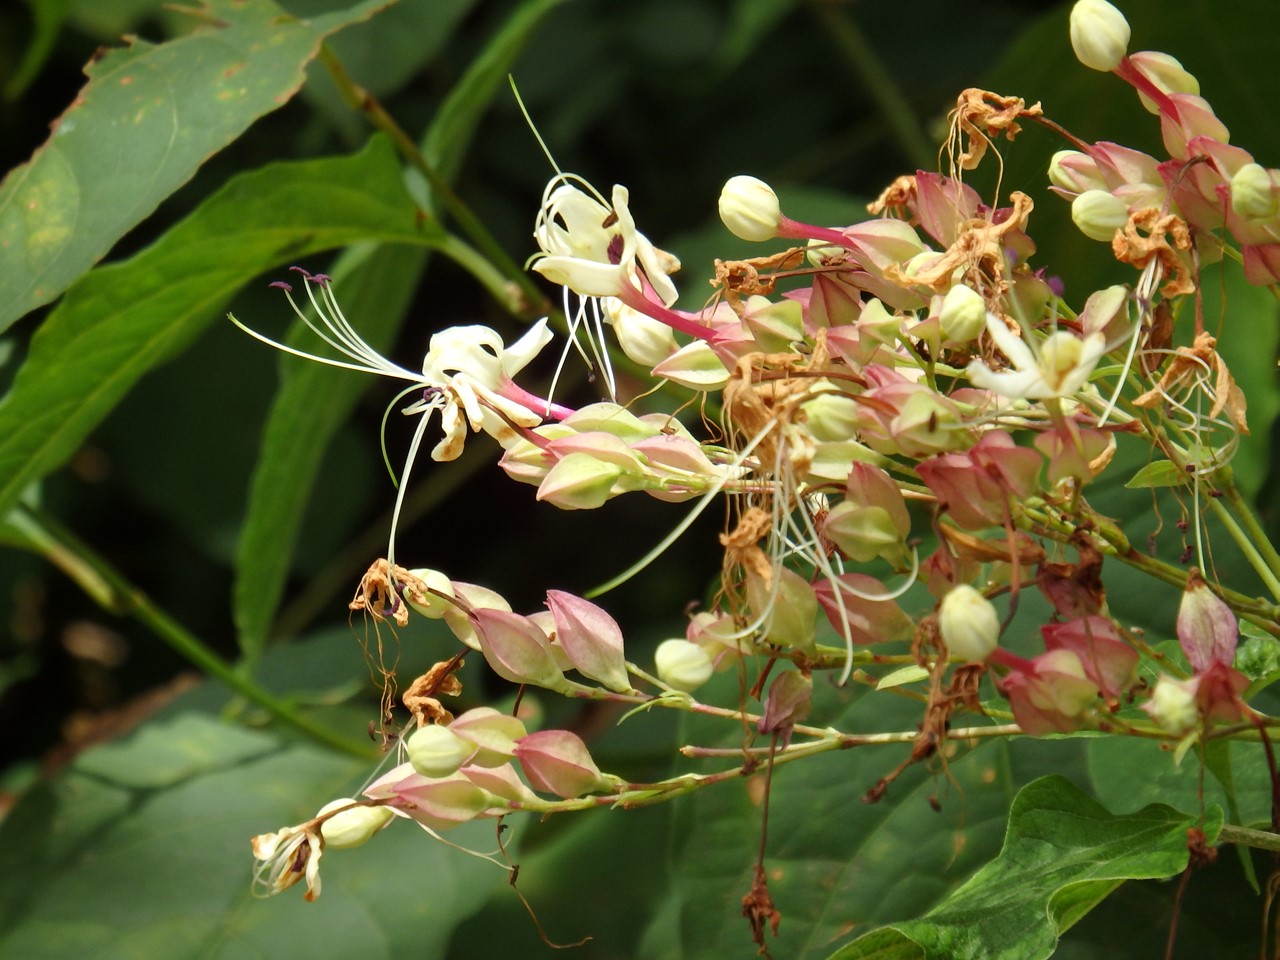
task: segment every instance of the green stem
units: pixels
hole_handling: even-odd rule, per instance
[[[425,178],[435,197],[496,272],[506,277],[500,302],[518,316],[529,320],[549,313],[547,300],[532,278],[508,254],[424,155],[417,145],[374,96],[352,80],[341,62],[325,43],[321,48],[319,57],[345,100],[351,107],[364,113],[375,128],[384,132],[391,138],[404,158]],[[471,261],[458,260],[469,269]],[[512,292],[518,292],[520,296],[513,298]]]
[[[1273,833],[1261,831],[1233,824],[1223,824],[1218,836],[1219,842],[1251,847],[1260,849],[1280,852],[1280,835]]]
[[[18,504],[8,521],[24,535],[27,547],[52,563],[74,580],[102,608],[115,614],[133,617],[149,629],[180,655],[277,719],[295,728],[317,742],[333,749],[366,759],[378,757],[377,751],[363,743],[348,739],[303,715],[292,705],[282,701],[244,676],[154,603],[102,557],[51,518],[32,506]]]
[[[1241,527],[1233,516],[1219,500],[1211,497],[1208,501],[1210,508],[1235,542],[1246,559],[1255,570],[1274,599],[1280,601],[1280,580],[1258,549],[1254,541]]]
[[[1280,578],[1280,554],[1258,520],[1256,515],[1235,484],[1233,470],[1228,466],[1215,471],[1214,480],[1216,487],[1223,493],[1223,498],[1231,508],[1274,577]]]
[[[875,48],[862,33],[852,16],[846,16],[831,3],[815,2],[808,7],[820,21],[875,103],[882,117],[893,133],[904,156],[916,169],[931,169],[937,164],[936,151],[924,132],[910,103],[890,74]]]

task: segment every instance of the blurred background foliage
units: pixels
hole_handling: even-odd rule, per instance
[[[603,188],[626,183],[640,229],[682,258],[682,305],[693,308],[710,292],[711,258],[760,253],[728,236],[714,216],[720,183],[748,172],[775,184],[789,215],[819,223],[850,223],[897,174],[938,167],[946,115],[960,89],[975,85],[1026,98],[1079,136],[1154,150],[1159,129],[1118,80],[1079,68],[1066,41],[1067,4],[1009,0],[891,4],[853,0],[573,0],[525,4],[497,0],[403,0],[330,39],[337,58],[415,140],[422,136],[461,79],[515,16],[536,20],[510,71],[557,162]],[[247,900],[248,836],[294,821],[361,779],[367,767],[261,727],[266,718],[210,682],[136,621],[106,613],[52,566],[28,551],[1,549],[0,566],[0,803],[17,806],[1,834],[34,878],[0,892],[0,943],[54,957],[91,946],[105,956],[238,956],[251,947],[272,956],[390,955],[409,943],[420,956],[550,955],[501,873],[401,829],[356,852],[326,856],[326,895],[314,906],[291,894],[266,903]],[[39,484],[41,506],[201,639],[231,661],[238,655],[232,600],[242,524],[272,396],[301,361],[280,357],[223,322],[212,322],[188,348],[144,377],[65,465]],[[750,808],[731,795],[739,821],[703,798],[684,806],[522,825],[522,887],[553,940],[595,939],[577,953],[591,957],[747,956],[751,947],[730,886],[687,893],[706,823],[740,822],[740,837],[715,834],[716,856],[749,863],[755,843]],[[324,454],[314,488],[295,492],[307,505],[297,542],[273,544],[290,576],[257,679],[353,737],[377,714],[377,692],[360,644],[383,642],[407,678],[446,646],[442,636],[415,624],[396,639],[347,618],[346,599],[384,544],[393,492],[378,449],[378,424],[392,391],[370,382]],[[684,514],[680,507],[628,496],[590,513],[561,513],[492,469],[493,449],[478,437],[456,464],[420,464],[412,484],[416,515],[398,537],[401,558],[498,589],[519,609],[537,609],[547,588],[583,591],[632,562]],[[95,49],[131,34],[155,44],[191,31],[199,18],[152,0],[30,0],[0,7],[0,162],[6,170],[25,162],[76,96]],[[1266,165],[1280,164],[1280,77],[1263,68],[1274,51],[1263,0],[1133,0],[1124,4],[1138,48],[1168,50],[1183,60],[1240,143]],[[274,162],[355,153],[371,136],[365,117],[346,106],[326,71],[314,62],[301,92],[206,161],[192,179],[117,243],[107,259],[121,261],[156,241],[236,175]],[[825,918],[803,918],[804,882],[789,890],[776,956],[825,956],[835,944],[810,935],[834,917],[880,922],[922,909],[998,849],[1003,806],[987,810],[971,777],[939,837],[973,828],[968,860],[936,860],[945,881],[909,887],[915,836],[934,829],[924,776],[874,813],[898,822],[899,845],[876,855],[898,891],[869,908],[836,899]],[[476,115],[475,137],[452,173],[459,194],[517,263],[534,251],[530,229],[550,168],[504,85]],[[435,255],[419,275],[409,263],[363,282],[406,310],[390,355],[412,368],[436,328],[484,322],[513,340],[521,324],[454,263]],[[717,516],[708,516],[658,563],[606,599],[640,662],[648,645],[683,631],[683,609],[703,598],[718,569]],[[1047,158],[1064,144],[1037,127],[1003,148],[1005,185],[1033,195],[1037,263],[1068,276],[1068,300],[1127,276],[1070,226],[1066,206],[1044,190]],[[1252,291],[1237,292],[1224,349],[1249,396],[1254,433],[1238,464],[1244,484],[1274,521],[1270,426],[1275,414],[1275,306]],[[612,731],[615,715],[547,702],[558,722],[595,735],[601,766],[638,778],[662,776],[680,732],[670,717],[649,716]],[[825,757],[830,783],[808,851],[835,837],[882,829],[857,798],[898,756]],[[1127,908],[1108,906],[1073,932],[1075,956],[1129,956],[1167,923],[1169,897],[1132,883],[1123,889],[1150,924],[1131,924]],[[116,882],[132,870],[150,896],[175,900],[121,941],[48,905]],[[1078,744],[1002,746],[1000,799],[1035,772],[1059,771],[1093,786],[1110,778]],[[281,269],[227,294],[238,317],[273,336],[286,327],[288,305],[266,285]],[[1185,956],[1233,956],[1218,905],[1186,904]],[[38,308],[0,335],[0,389],[7,389],[49,307]],[[137,734],[151,730],[207,749],[199,764],[165,772],[159,737]],[[170,842],[201,855],[158,865],[164,847],[95,827],[118,818],[141,838],[172,827]],[[1167,634],[1175,594],[1122,611]],[[244,742],[227,743],[193,718],[222,714],[244,721]],[[342,0],[292,0],[281,5],[306,18],[350,6]],[[1116,489],[1113,513],[1145,518],[1150,500]],[[127,820],[138,790],[159,792],[147,818]],[[130,734],[110,763],[80,751]],[[393,418],[387,444],[397,464],[410,432]],[[1244,884],[1238,865],[1224,864],[1208,889]],[[214,917],[173,940],[185,910]],[[579,374],[569,399],[586,403],[597,390]],[[486,679],[472,665],[467,694],[482,703]],[[809,781],[798,781],[792,816],[803,819]],[[75,827],[58,835],[54,812],[74,809]],[[329,253],[302,262],[311,271],[332,269]],[[1231,927],[1254,931],[1251,902]],[[187,806],[163,787],[186,784]],[[991,165],[974,182],[991,191]],[[127,857],[123,875],[102,866]]]

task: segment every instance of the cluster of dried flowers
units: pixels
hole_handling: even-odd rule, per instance
[[[1054,275],[1033,263],[1032,199],[1014,191],[1005,206],[989,206],[963,179],[1005,138],[1044,118],[1040,106],[978,90],[965,91],[953,112],[947,175],[922,171],[900,178],[870,207],[871,219],[834,229],[788,219],[768,184],[743,175],[726,182],[718,207],[727,229],[747,241],[792,241],[794,246],[752,260],[715,263],[716,300],[699,312],[676,309],[678,261],[638,232],[621,185],[607,199],[574,175],[555,176],[536,220],[534,270],[563,287],[573,337],[586,336],[607,372],[606,331],[634,367],[702,402],[701,437],[670,414],[636,414],[614,398],[573,410],[528,392],[512,379],[551,338],[544,321],[509,348],[488,327],[455,327],[433,335],[421,372],[379,358],[341,314],[326,277],[302,275],[323,327],[315,331],[350,360],[330,362],[403,380],[420,420],[409,461],[437,411],[444,437],[431,452],[436,461],[458,457],[469,429],[486,433],[501,445],[500,468],[561,509],[590,509],[629,492],[703,506],[726,497],[732,517],[715,605],[691,617],[686,636],[659,645],[651,672],[627,661],[622,628],[595,602],[551,590],[545,611],[519,614],[494,590],[386,559],[370,570],[352,606],[404,625],[412,614],[439,619],[508,682],[566,695],[710,710],[756,723],[776,762],[855,739],[858,732],[805,727],[815,673],[846,682],[855,663],[909,662],[930,693],[911,757],[926,757],[960,712],[1007,721],[1002,732],[1034,734],[1098,727],[1191,743],[1224,725],[1260,722],[1241,697],[1249,681],[1233,666],[1239,614],[1277,632],[1268,606],[1134,551],[1114,522],[1092,510],[1087,493],[1126,435],[1154,450],[1168,483],[1197,505],[1230,484],[1226,466],[1246,430],[1245,403],[1196,308],[1200,265],[1226,256],[1238,259],[1251,284],[1280,282],[1280,172],[1262,168],[1229,138],[1192,76],[1166,53],[1128,53],[1129,24],[1106,0],[1080,0],[1071,17],[1071,40],[1081,62],[1129,83],[1160,122],[1167,158],[1152,157],[1112,142],[1080,143],[1055,155],[1048,177],[1080,229],[1134,268],[1134,279],[1068,304]],[[405,699],[418,721],[397,765],[355,799],[335,800],[308,823],[254,840],[266,887],[279,891],[304,877],[314,897],[321,849],[358,844],[399,816],[435,832],[480,817],[656,802],[715,781],[705,775],[635,786],[599,770],[581,739],[564,730],[527,731],[520,719],[483,706],[453,717],[437,697],[454,691],[455,656],[416,683]],[[1176,628],[1190,671],[1165,663],[1155,682],[1138,680],[1143,638],[1109,613],[1101,570],[1122,561],[1185,588]],[[1022,589],[1039,589],[1053,609],[1039,656],[1019,657],[1000,644]],[[727,706],[699,705],[695,693],[716,671],[743,670],[741,701]],[[914,582],[927,587],[934,604],[913,617],[897,602]],[[981,701],[984,676],[1004,700]]]

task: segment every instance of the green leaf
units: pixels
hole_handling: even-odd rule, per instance
[[[304,511],[324,454],[337,428],[347,420],[359,394],[368,387],[368,380],[301,361],[285,361],[285,380],[270,413],[237,552],[234,612],[242,650],[251,657],[264,646],[283,592]],[[442,105],[423,139],[423,150],[448,179],[460,169],[481,116],[505,85],[506,74],[536,27],[561,0],[543,0],[517,9]],[[377,350],[394,340],[427,261],[424,252],[404,249],[363,249],[343,256],[332,272],[342,304],[364,338]]]
[[[33,308],[54,299],[182,184],[211,156],[236,139],[253,121],[285,104],[302,85],[305,65],[315,56],[325,36],[382,9],[395,0],[366,0],[342,12],[303,22],[268,0],[208,0],[196,13],[203,26],[190,34],[156,46],[133,37],[129,47],[109,50],[86,68],[89,81],[70,108],[56,121],[51,138],[0,184],[0,246],[6,253],[6,268],[0,275],[0,331]]]
[[[1171,461],[1167,460],[1158,460],[1147,463],[1125,483],[1125,487],[1130,489],[1175,486],[1187,483],[1187,473]]]
[[[0,516],[9,511],[25,487],[62,463],[147,369],[173,355],[213,319],[238,287],[263,271],[317,251],[369,238],[432,245],[443,236],[435,223],[421,221],[402,184],[399,163],[387,141],[377,138],[354,156],[273,165],[231,181],[158,242],[127,261],[96,269],[73,287],[37,333],[9,394],[0,403]]]
[[[1198,819],[1163,805],[1151,805],[1134,814],[1115,816],[1062,777],[1050,776],[1035,781],[1020,791],[1010,811],[1008,831],[1000,856],[918,920],[893,925],[862,936],[832,954],[831,960],[901,957],[947,958],[980,957],[989,960],[1038,960],[1053,954],[1058,937],[1122,882],[1129,879],[1170,877],[1184,870],[1188,861],[1187,830],[1198,825]],[[1214,807],[1213,822],[1205,826],[1211,842],[1221,825],[1221,811]]]
[[[354,793],[367,772],[365,764],[302,746],[285,746],[268,735],[244,731],[194,713],[152,723],[126,742],[89,751],[59,776],[30,790],[0,827],[0,954],[34,960],[87,956],[109,960],[257,957],[294,958],[357,956],[365,960],[444,957],[451,930],[506,882],[506,872],[432,839],[408,821],[398,820],[359,850],[326,850],[321,861],[322,895],[317,903],[304,903],[299,886],[266,901],[251,897],[249,837],[307,820],[324,802]],[[491,824],[449,834],[465,846],[492,846]]]

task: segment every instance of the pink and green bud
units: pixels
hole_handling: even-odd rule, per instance
[[[467,711],[453,720],[448,729],[466,743],[472,746],[473,750],[466,763],[472,766],[489,767],[499,766],[509,761],[514,755],[515,742],[527,734],[524,723],[517,717],[499,711],[490,707],[478,707]]]
[[[801,405],[810,434],[819,442],[835,442],[848,440],[858,435],[860,424],[858,403],[850,397],[834,392],[821,392]]]
[[[452,593],[461,603],[445,608],[444,621],[459,641],[472,649],[480,651],[481,647],[473,622],[468,612],[484,609],[511,611],[509,603],[497,592],[483,586],[457,581],[451,581]]]
[[[762,242],[776,237],[782,218],[778,196],[768,184],[754,177],[743,175],[731,177],[724,185],[718,201],[719,215],[726,228],[737,237],[754,242]]]
[[[1198,674],[1205,673],[1215,662],[1230,666],[1233,662],[1239,635],[1236,617],[1227,604],[1214,593],[1197,571],[1193,570],[1190,574],[1180,604],[1176,622],[1176,630],[1179,642],[1193,670]]]
[[[1199,95],[1200,86],[1197,78],[1186,70],[1178,60],[1167,53],[1152,51],[1142,51],[1129,56],[1130,64],[1165,94],[1184,94]],[[1139,99],[1146,110],[1153,114],[1161,114],[1161,107],[1138,87]]]
[[[1111,193],[1103,190],[1089,190],[1077,196],[1072,202],[1071,209],[1072,220],[1085,236],[1096,241],[1110,242],[1118,231],[1124,228],[1129,218],[1128,205]]]
[[[527,779],[534,790],[553,794],[566,799],[573,799],[589,793],[611,791],[617,781],[603,774],[596,765],[582,739],[569,731],[553,729],[535,732],[524,737],[516,743],[516,754]]]
[[[729,372],[722,361],[705,341],[698,340],[689,343],[652,368],[654,376],[670,380],[680,385],[696,391],[714,391],[722,389],[729,382]]]
[[[601,506],[614,495],[614,485],[622,477],[624,470],[616,464],[600,460],[588,453],[577,452],[568,454],[556,462],[543,479],[536,495],[536,500],[549,502],[562,509],[593,509]]]
[[[745,579],[747,603],[753,617],[762,621],[761,634],[770,642],[801,651],[812,651],[816,641],[816,620],[818,604],[814,589],[805,578],[782,566],[768,579],[754,571],[749,571]]]
[[[962,583],[955,586],[944,596],[939,607],[938,620],[939,631],[950,655],[966,662],[981,662],[997,647],[1000,630],[1000,619],[994,605],[971,585]]]
[[[1097,701],[1099,689],[1087,676],[1079,656],[1069,649],[1056,649],[1028,661],[998,652],[995,662],[1015,663],[1011,672],[997,681],[997,686],[1009,701],[1016,721],[1026,733],[1034,735],[1053,732],[1069,732],[1081,727],[1084,713]]]
[[[814,590],[818,602],[832,627],[844,638],[858,646],[909,639],[914,633],[915,625],[894,600],[873,598],[881,597],[889,591],[885,585],[873,577],[858,573],[845,573],[836,580],[820,580]]]
[[[787,349],[792,343],[804,337],[802,304],[793,300],[769,301],[765,296],[750,296],[744,305],[742,321],[753,336],[760,349],[767,352],[775,352]]]
[[[811,713],[813,684],[811,677],[792,668],[779,673],[771,683],[757,727],[760,734],[777,734],[783,748],[789,745],[795,725],[804,721]]]
[[[654,653],[656,673],[661,681],[674,689],[686,692],[692,692],[707,682],[714,671],[712,657],[702,646],[684,639],[667,639],[659,644]]]
[[[391,800],[394,810],[432,830],[443,831],[467,822],[484,813],[492,804],[487,792],[478,787],[459,772],[443,778],[430,778],[414,772],[409,764],[405,763],[393,769],[370,785],[364,792],[369,799]]]
[[[847,557],[857,563],[867,563],[883,555],[896,564],[904,552],[903,539],[888,511],[878,506],[861,506],[846,500],[832,507],[822,525],[821,533]]]
[[[1093,615],[1058,623],[1050,623],[1040,627],[1047,651],[1065,649],[1077,654],[1087,678],[1096,685],[1104,696],[1115,699],[1128,692],[1137,681],[1138,652],[1122,640],[1113,622],[1102,616]]]
[[[447,726],[432,724],[416,730],[405,742],[406,754],[415,771],[426,777],[446,777],[454,773],[477,753],[476,745],[460,737]]]
[[[1105,190],[1107,185],[1097,162],[1094,158],[1082,152],[1074,150],[1063,150],[1055,153],[1051,159],[1048,175],[1057,192],[1069,198],[1091,190]]]
[[[326,848],[349,848],[361,846],[389,823],[393,816],[393,811],[384,806],[363,805],[352,799],[346,798],[332,801],[321,808],[316,817],[324,817],[332,811],[340,811],[325,818],[319,827]]]
[[[1086,336],[1100,331],[1109,342],[1118,339],[1130,329],[1128,314],[1125,308],[1128,301],[1129,290],[1125,285],[1113,285],[1090,295],[1077,318]]]
[[[508,762],[497,766],[469,765],[460,769],[459,773],[493,797],[508,801],[521,802],[537,799],[536,795],[519,777],[512,764]]]
[[[1105,0],[1077,0],[1071,12],[1069,25],[1071,44],[1077,58],[1083,65],[1092,69],[1105,72],[1115,70],[1125,58],[1131,33],[1127,20],[1117,8]]]
[[[700,612],[692,616],[686,631],[686,639],[702,648],[709,656],[716,671],[726,670],[735,665],[749,650],[748,640],[744,637],[731,616],[722,613]]]
[[[564,420],[563,424],[572,428],[577,433],[601,432],[611,434],[628,444],[658,434],[662,426],[647,422],[616,403],[602,401],[580,408]]]
[[[568,682],[556,664],[549,642],[541,629],[527,618],[508,611],[481,609],[473,612],[472,616],[482,653],[493,670],[505,679],[513,683],[537,686],[553,690],[565,690],[568,686]]]
[[[614,691],[627,692],[631,690],[624,653],[624,643],[621,629],[609,614],[597,605],[567,592],[551,590],[547,594],[547,604],[554,619],[557,640],[576,670],[583,675],[599,682]]]

